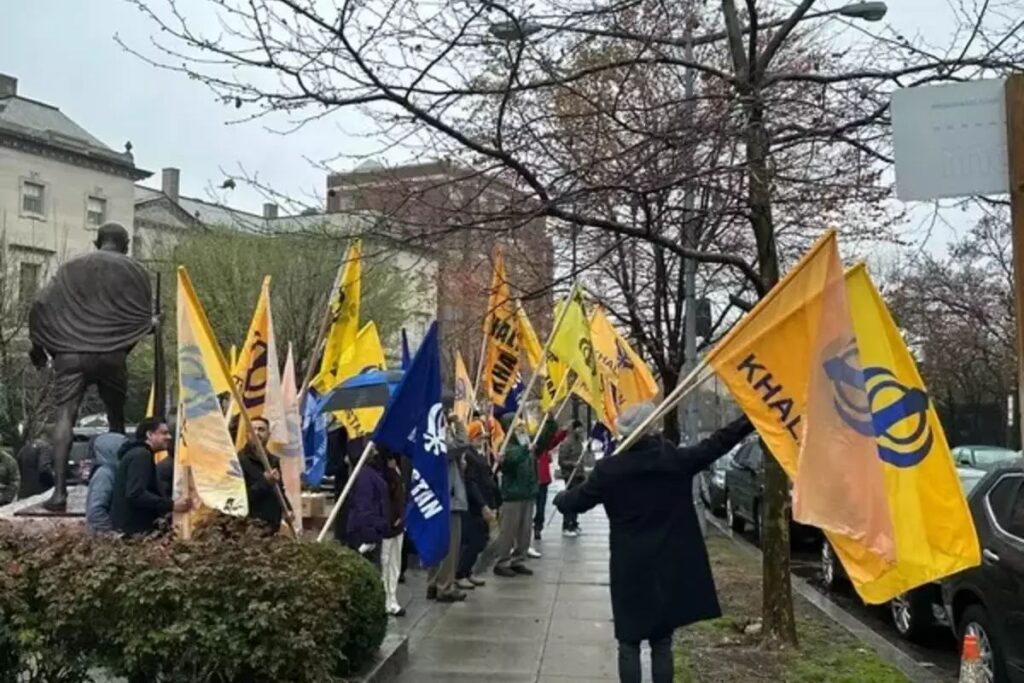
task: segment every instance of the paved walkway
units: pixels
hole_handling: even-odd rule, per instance
[[[410,630],[410,663],[399,679],[400,683],[480,683],[574,683],[617,680],[616,653],[608,588],[608,522],[601,507],[580,518],[583,534],[576,539],[561,536],[561,516],[549,505],[549,521],[542,541],[534,545],[543,552],[543,558],[529,561],[536,576],[503,579],[488,574],[486,586],[471,592],[466,602],[452,605],[439,605],[423,600],[422,572],[416,572],[403,593],[412,597],[404,627]]]

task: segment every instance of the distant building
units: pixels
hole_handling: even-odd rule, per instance
[[[508,184],[485,173],[443,160],[388,168],[369,162],[349,172],[329,174],[327,181],[327,212],[375,211],[385,216],[403,238],[413,244],[423,244],[440,252],[438,268],[438,315],[441,322],[446,370],[450,373],[453,350],[460,349],[473,375],[479,358],[483,322],[492,270],[492,256],[496,243],[504,246],[513,296],[524,297],[523,305],[542,339],[550,329],[553,305],[550,287],[554,277],[553,244],[543,217],[530,216],[527,196]]]
[[[134,183],[152,174],[136,167],[128,143],[123,152],[115,151],[93,136],[54,106],[19,96],[17,78],[0,73],[0,246],[4,252],[7,277],[17,277],[17,292],[4,292],[5,296],[15,295],[19,300],[30,301],[47,276],[64,260],[92,249],[98,227],[106,221],[118,221],[131,231],[134,213]]]

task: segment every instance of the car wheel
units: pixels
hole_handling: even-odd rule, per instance
[[[823,540],[821,548],[821,578],[825,589],[829,591],[838,589],[842,584],[844,579],[839,561],[833,549],[828,540]]]
[[[961,617],[958,631],[960,640],[960,650],[963,651],[963,641],[965,636],[969,634],[973,635],[977,638],[985,683],[1006,683],[1008,679],[1006,665],[1002,646],[996,639],[986,610],[981,605],[972,605],[966,609]]]
[[[727,523],[732,530],[737,533],[742,533],[745,527],[745,523],[743,519],[739,517],[735,514],[732,502],[730,497],[726,497],[726,519]]]
[[[918,641],[929,631],[933,623],[932,618],[932,606],[927,591],[913,590],[898,596],[890,601],[890,611],[894,626],[901,637],[910,641]]]

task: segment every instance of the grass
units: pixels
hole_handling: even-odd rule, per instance
[[[719,619],[694,625],[677,632],[674,650],[676,665],[676,683],[758,683],[766,681],[789,683],[904,683],[907,678],[842,628],[829,620],[798,596],[794,596],[794,608],[798,626],[799,648],[766,647],[754,629],[760,616],[761,596],[761,568],[756,558],[741,553],[730,540],[716,535],[708,535],[708,549],[724,616]]]

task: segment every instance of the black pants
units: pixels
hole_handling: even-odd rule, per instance
[[[473,567],[479,555],[487,545],[488,539],[488,526],[482,515],[466,513],[463,518],[459,564],[456,573],[456,579],[466,579],[471,575]]]
[[[563,520],[562,525],[563,531],[579,530],[578,515],[575,513],[565,513],[563,516]],[[571,490],[582,484],[585,479],[582,477],[574,477],[567,485],[567,490]]]
[[[546,511],[546,505],[549,485],[545,484],[541,484],[538,489],[538,493],[536,498],[535,511],[533,521],[533,527],[536,532],[542,531],[544,526]]]
[[[672,634],[665,637],[649,641],[651,648],[651,666],[653,683],[672,683],[674,675],[673,655],[671,650]],[[641,683],[642,679],[640,655],[641,651],[641,643],[629,643],[618,641],[618,666],[620,683]]]

